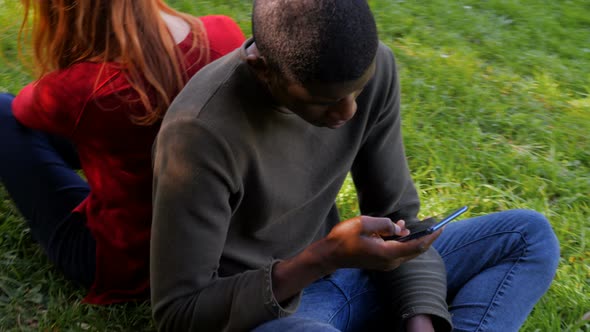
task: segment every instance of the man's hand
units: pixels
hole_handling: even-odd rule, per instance
[[[281,302],[291,297],[316,280],[335,271],[340,268],[356,268],[378,270],[391,270],[396,268],[402,263],[412,259],[425,252],[440,234],[442,230],[420,238],[406,242],[388,241],[383,240],[382,236],[405,236],[409,234],[409,230],[405,228],[405,222],[401,220],[394,224],[389,218],[381,218],[365,216],[359,216],[341,222],[324,238],[310,245],[302,252],[294,257],[275,264],[272,271],[273,292],[277,301]]]
[[[339,268],[357,268],[379,270],[391,270],[396,268],[404,262],[414,258],[426,251],[441,232],[436,232],[418,239],[406,242],[388,241],[383,240],[382,236],[389,236],[393,235],[404,236],[409,235],[409,230],[405,228],[405,222],[401,220],[394,224],[390,219],[365,216],[360,216],[342,222],[333,228],[326,238],[317,243],[323,256],[326,270],[330,272]]]

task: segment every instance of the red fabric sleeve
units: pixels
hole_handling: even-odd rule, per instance
[[[80,115],[88,98],[88,91],[87,93],[88,81],[84,70],[76,70],[77,66],[68,69],[50,73],[39,80],[25,86],[12,102],[13,114],[20,123],[30,128],[66,137],[70,137],[73,133]]]

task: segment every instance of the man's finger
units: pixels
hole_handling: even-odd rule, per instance
[[[423,239],[428,247],[430,247],[435,240],[440,236],[443,230],[444,229],[440,229],[435,232],[431,234],[424,237]]]
[[[442,230],[439,230],[434,233],[423,237],[405,242],[390,241],[386,241],[386,244],[392,255],[396,255],[405,259],[403,260],[408,260],[414,258],[419,255],[427,251],[436,239],[441,234]]]
[[[399,242],[394,240],[392,241],[385,241],[384,245],[386,246],[388,254],[393,257],[404,258],[404,261],[407,257],[412,258],[422,253],[423,253],[424,248],[428,249],[428,247],[419,242],[415,240],[404,242]]]
[[[399,226],[395,225],[390,218],[365,216],[361,216],[362,234],[377,234],[381,236],[388,236],[393,235],[401,230]]]
[[[395,233],[395,235],[400,236],[406,236],[410,234],[411,233],[410,230],[405,227],[405,222],[404,220],[400,220],[395,223],[399,228],[400,229],[396,228]]]

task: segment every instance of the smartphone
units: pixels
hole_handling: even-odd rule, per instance
[[[392,238],[394,241],[404,242],[422,237],[426,235],[431,234],[435,232],[440,229],[451,221],[455,219],[460,215],[467,211],[468,207],[464,206],[450,213],[444,217],[439,221],[438,221],[433,225],[424,230],[413,233],[407,236],[402,237]]]

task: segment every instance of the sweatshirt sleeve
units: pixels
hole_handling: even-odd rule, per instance
[[[446,274],[444,264],[441,257],[435,249],[431,247],[428,251],[414,259],[403,264],[395,270],[385,272],[377,271],[372,272],[373,277],[382,289],[387,290],[383,293],[388,299],[396,319],[392,320],[398,323],[397,330],[403,331],[406,320],[418,314],[430,315],[433,320],[433,324],[437,332],[452,331],[452,320],[446,304]]]
[[[88,95],[81,86],[85,86],[87,84],[80,84],[80,78],[85,79],[85,74],[80,71],[67,69],[50,73],[38,80],[25,86],[18,94],[13,101],[13,113],[17,120],[26,127],[65,137],[70,137],[73,133],[76,127],[80,115],[86,102]]]
[[[418,222],[417,215],[420,205],[418,196],[409,171],[402,139],[400,109],[400,85],[392,52],[382,44],[379,50],[377,61],[377,71],[372,83],[374,87],[367,92],[374,94],[371,112],[375,112],[373,122],[366,134],[366,138],[353,166],[352,174],[359,198],[359,204],[362,214],[377,216],[388,216],[394,221],[404,218],[411,230]],[[437,316],[443,320],[450,320],[445,300],[446,294],[446,273],[443,261],[432,248],[432,253],[420,256],[410,262],[395,270],[395,280],[386,288],[391,289],[391,300],[397,303],[396,309],[399,316],[404,318],[423,313]]]
[[[368,95],[358,96],[371,100],[370,104],[358,105],[369,108],[367,112],[372,112],[362,146],[356,157],[351,170],[353,180],[358,194],[360,210],[363,214],[377,216],[391,215],[397,219],[403,219],[407,222],[412,222],[416,220],[420,202],[409,171],[402,139],[400,109],[400,87],[393,55],[389,48],[381,44],[378,51],[376,73],[370,83],[371,87],[365,90]]]
[[[218,271],[232,212],[232,197],[239,189],[236,173],[236,167],[228,144],[211,130],[197,120],[185,118],[165,121],[155,144],[154,159],[153,213],[150,266],[153,315],[159,331],[235,331],[248,330],[266,321],[291,314],[298,305],[299,296],[287,303],[278,304],[272,293],[271,274],[274,261],[269,261],[266,266],[227,277],[218,276]]]

